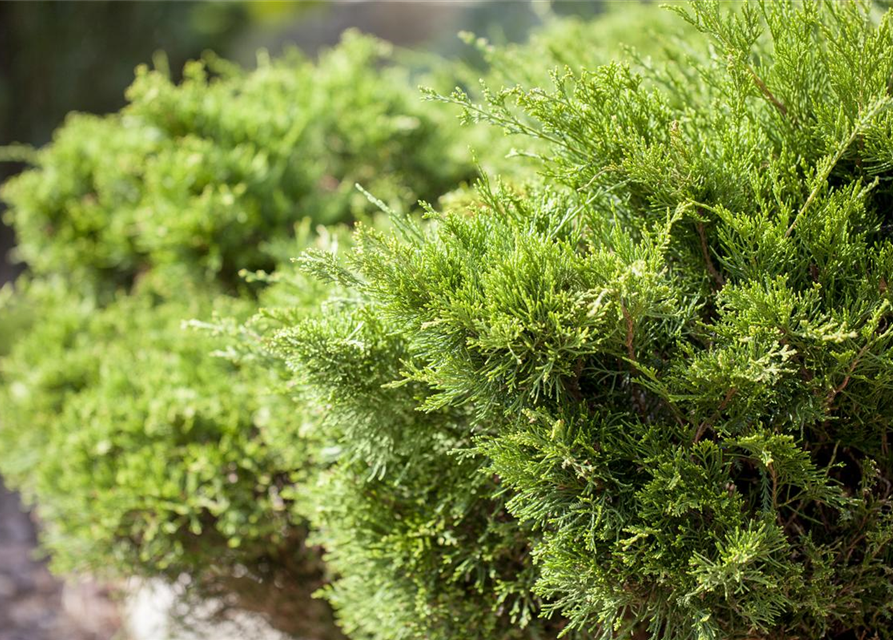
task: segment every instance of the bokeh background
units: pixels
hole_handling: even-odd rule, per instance
[[[276,53],[289,46],[297,46],[311,54],[338,41],[344,29],[357,28],[409,49],[474,60],[474,53],[456,37],[463,30],[490,37],[495,43],[520,41],[551,12],[592,16],[604,9],[601,0],[500,0],[328,1],[166,2],[78,1],[68,0],[17,2],[0,0],[0,146],[16,143],[38,146],[49,141],[54,130],[71,110],[104,114],[124,106],[124,93],[138,64],[152,62],[154,56],[163,51],[175,76],[186,61],[209,49],[242,65],[252,68],[258,48]],[[10,252],[14,242],[11,231],[4,225],[0,231],[0,283],[11,280],[17,270]],[[0,182],[21,169],[22,164],[9,160],[10,153],[0,165]]]
[[[594,16],[605,8],[599,0],[554,1],[548,0],[431,0],[399,1],[201,2],[47,1],[13,2],[0,0],[0,183],[23,168],[16,145],[42,146],[71,111],[109,113],[124,106],[124,93],[138,64],[149,63],[162,51],[175,77],[185,62],[211,50],[246,67],[252,67],[259,48],[275,53],[294,45],[312,55],[322,48],[336,43],[345,29],[358,28],[413,51],[434,53],[479,65],[474,52],[457,38],[459,31],[470,31],[499,43],[520,42],[552,13]],[[17,496],[4,488],[0,478],[0,640],[105,640],[120,636],[117,610],[104,589],[90,582],[65,586],[50,576],[43,561],[36,557],[34,530],[28,514],[22,512]],[[22,267],[15,260],[13,231],[0,224],[0,286],[13,280]]]

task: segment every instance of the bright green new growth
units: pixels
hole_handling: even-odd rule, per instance
[[[707,639],[893,637],[893,454],[890,449],[893,243],[888,235],[893,141],[891,17],[858,2],[750,3],[734,9],[703,1],[678,13],[709,38],[634,69],[622,64],[555,74],[555,87],[493,91],[478,105],[460,92],[453,95],[471,121],[487,121],[533,139],[542,161],[542,179],[513,184],[483,181],[476,202],[458,200],[423,228],[398,215],[393,234],[361,228],[346,268],[313,254],[304,260],[355,292],[337,322],[301,324],[273,340],[280,352],[325,397],[350,462],[336,465],[335,477],[359,469],[333,491],[349,508],[331,508],[322,533],[334,537],[332,564],[343,574],[331,596],[344,621],[372,637],[472,637],[486,623],[491,637],[575,631],[594,638]],[[494,547],[480,542],[468,573],[451,572],[450,555],[434,544],[449,539],[425,518],[411,519],[375,482],[438,514],[462,504],[467,518],[502,527]],[[526,613],[506,621],[494,595],[504,588],[523,590],[531,578],[552,628],[525,627]],[[450,607],[456,627],[423,626],[432,602]],[[425,553],[404,553],[415,542],[444,562],[423,585]],[[506,556],[523,566],[516,582],[494,578]],[[477,517],[475,506],[496,497],[497,510]],[[357,491],[361,471],[377,478]],[[428,413],[404,419],[412,405]]]

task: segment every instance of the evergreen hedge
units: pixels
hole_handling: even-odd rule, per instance
[[[5,320],[25,337],[3,344],[0,467],[37,503],[58,567],[192,578],[210,594],[245,593],[240,576],[298,603],[317,584],[347,636],[374,639],[542,638],[692,640],[893,638],[893,458],[889,446],[892,245],[888,234],[893,170],[893,17],[868,2],[806,1],[728,5],[706,0],[673,8],[681,38],[657,40],[634,28],[644,46],[604,65],[606,48],[580,46],[624,24],[559,22],[526,45],[504,51],[476,42],[491,66],[481,91],[467,87],[418,105],[402,71],[378,66],[375,41],[353,38],[314,66],[289,59],[244,75],[210,61],[220,79],[206,82],[198,66],[179,88],[155,73],[137,79],[132,107],[106,119],[75,117],[38,157],[38,168],[5,188],[32,272],[11,297]],[[302,616],[293,608],[280,625],[299,635],[332,633],[323,610]],[[483,143],[482,176],[475,189],[461,187],[472,161],[455,150],[468,141]],[[321,229],[313,240],[313,223],[360,219],[353,232]],[[109,158],[90,133],[115,129]],[[449,127],[452,114],[491,129]],[[303,540],[324,550],[325,575]],[[306,96],[295,75],[320,81]],[[323,627],[300,627],[318,615]]]
[[[310,597],[325,581],[317,550],[307,544],[307,492],[313,468],[315,442],[299,435],[314,418],[312,411],[301,411],[288,398],[279,368],[265,359],[228,351],[218,334],[183,325],[184,318],[224,316],[243,319],[256,307],[253,301],[220,295],[210,297],[198,286],[187,286],[176,299],[160,300],[159,289],[145,279],[137,290],[102,305],[70,292],[57,280],[22,284],[31,311],[42,314],[3,360],[4,385],[0,387],[3,421],[3,471],[6,481],[22,490],[27,501],[36,503],[43,549],[49,553],[54,571],[65,573],[91,572],[104,577],[160,578],[173,584],[184,602],[198,604],[213,598],[216,609],[201,608],[209,615],[227,616],[234,609],[265,613],[277,628],[300,637],[337,638],[328,608]],[[313,282],[301,294],[288,297],[291,305],[313,300]]]
[[[34,154],[34,167],[4,184],[2,197],[9,206],[7,218],[18,234],[18,255],[36,273],[65,273],[77,281],[96,281],[105,286],[129,286],[145,272],[172,269],[175,277],[204,277],[234,286],[239,269],[272,269],[275,265],[267,246],[291,235],[293,225],[307,216],[320,224],[351,220],[372,209],[353,186],[359,181],[395,206],[421,198],[434,198],[472,174],[463,144],[450,137],[444,125],[453,114],[423,108],[406,70],[393,64],[393,48],[380,41],[348,31],[339,47],[324,52],[316,63],[294,50],[276,61],[259,53],[257,69],[248,72],[212,56],[186,65],[183,83],[173,84],[163,58],[157,60],[158,69],[140,67],[127,94],[129,104],[121,112],[105,116],[73,113],[55,135],[53,143]]]
[[[399,215],[392,234],[361,227],[346,263],[308,253],[305,264],[355,293],[338,320],[307,320],[272,337],[274,348],[330,403],[347,452],[331,473],[339,482],[323,508],[323,537],[340,577],[329,593],[343,620],[375,637],[543,637],[559,632],[597,638],[893,638],[893,456],[889,448],[892,244],[889,238],[893,55],[890,16],[859,2],[748,3],[733,7],[699,1],[676,12],[707,37],[670,50],[662,60],[555,72],[553,86],[492,90],[476,101],[460,91],[440,99],[461,105],[467,121],[487,121],[531,142],[541,162],[541,179],[481,182],[477,195],[430,213],[423,227]]]

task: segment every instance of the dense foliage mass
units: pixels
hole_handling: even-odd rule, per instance
[[[3,322],[24,337],[0,343],[2,469],[37,503],[58,567],[192,578],[214,595],[237,590],[240,577],[296,599],[318,584],[344,633],[358,639],[574,638],[614,640],[893,639],[893,454],[890,449],[893,244],[889,236],[893,170],[893,16],[864,3],[827,1],[725,4],[704,0],[660,15],[683,38],[657,38],[615,20],[556,23],[524,45],[501,50],[472,38],[490,66],[481,90],[464,69],[452,71],[467,87],[418,104],[403,72],[380,66],[381,44],[354,36],[315,65],[293,57],[245,74],[216,61],[192,68],[183,86],[145,71],[131,90],[132,105],[114,117],[73,117],[30,172],[5,188],[33,273],[10,297]],[[461,186],[472,160],[456,151],[466,141],[481,145],[483,176],[474,189]],[[619,29],[642,40],[639,52],[585,45]],[[360,218],[353,234],[312,225]],[[324,549],[326,577],[303,542]],[[105,148],[92,136],[106,127],[115,132]],[[474,127],[450,128],[451,112]]]
[[[322,224],[350,220],[369,208],[353,185],[360,181],[384,199],[398,203],[434,197],[469,174],[470,162],[459,157],[444,124],[451,115],[422,107],[405,71],[389,64],[390,48],[383,42],[349,33],[340,46],[323,54],[315,64],[296,51],[277,61],[260,56],[258,68],[249,73],[214,58],[188,64],[182,84],[173,84],[166,69],[140,68],[128,92],[129,106],[108,117],[74,113],[56,133],[54,142],[37,153],[34,168],[8,182],[3,189],[9,220],[19,234],[18,254],[38,273],[66,273],[78,278],[125,286],[148,270],[170,268],[232,284],[239,269],[273,268],[267,245],[290,234],[293,224],[307,216]]]
[[[222,597],[220,605],[268,613],[279,628],[301,635],[330,636],[330,613],[309,597],[324,579],[316,552],[304,548],[308,533],[304,492],[312,469],[313,441],[296,436],[312,415],[297,410],[281,389],[280,369],[249,353],[214,353],[225,345],[212,333],[182,326],[184,318],[221,315],[244,319],[254,303],[226,296],[209,297],[200,287],[187,285],[180,298],[162,299],[163,289],[144,279],[139,288],[102,306],[66,290],[58,280],[20,284],[27,296],[19,315],[41,314],[3,361],[4,383],[0,393],[3,416],[3,470],[6,481],[22,489],[26,498],[37,502],[44,548],[50,552],[56,571],[156,577],[174,581],[189,575],[188,598]],[[288,297],[291,307],[311,299],[315,289],[310,282],[304,293]]]
[[[502,528],[503,540],[480,539],[473,561],[452,565],[451,541],[460,555],[468,542],[424,518],[395,517],[390,499],[362,522],[335,513],[336,522],[353,530],[347,543],[335,535],[333,559],[345,577],[333,587],[334,600],[348,621],[369,602],[351,587],[391,568],[390,587],[376,590],[380,611],[409,588],[416,606],[398,605],[395,622],[379,626],[378,636],[473,637],[482,624],[461,611],[469,601],[491,606],[493,619],[513,609],[519,634],[529,610],[496,597],[535,578],[534,591],[555,627],[601,638],[756,638],[890,637],[893,626],[893,459],[889,447],[892,245],[888,235],[893,120],[890,92],[893,62],[890,18],[858,3],[747,4],[735,11],[704,1],[678,13],[710,40],[634,70],[617,62],[589,71],[556,73],[552,89],[518,87],[487,94],[483,103],[454,93],[469,121],[488,121],[536,140],[544,179],[480,185],[478,195],[432,213],[429,229],[401,222],[395,234],[362,229],[347,266],[330,265],[322,270],[357,293],[339,323],[306,322],[277,336],[275,343],[342,412],[345,448],[374,440],[357,454],[372,474],[381,455],[393,465],[384,472],[401,492],[440,515],[459,503],[467,520]],[[472,490],[442,498],[432,489],[428,464],[446,479],[462,465],[481,468],[485,498],[498,500],[481,515]],[[454,584],[462,585],[450,606],[465,629],[412,629]],[[375,402],[351,382],[364,365],[375,367],[392,396]],[[426,411],[388,438],[395,406]],[[419,585],[415,576],[435,576],[414,546],[422,542],[440,562],[438,580]],[[396,444],[444,443],[401,459]],[[511,572],[516,581],[505,582],[501,568],[506,559],[536,573]],[[371,484],[359,497],[374,501],[380,489]],[[308,266],[319,269],[323,257],[308,255]],[[462,534],[479,530],[463,521]]]
[[[41,503],[56,561],[64,566],[85,562],[101,566],[108,548],[127,565],[142,562],[161,569],[185,563],[200,568],[212,564],[214,558],[188,540],[210,528],[233,548],[274,538],[280,528],[272,502],[278,496],[274,478],[282,467],[259,433],[265,420],[287,421],[291,412],[287,402],[274,417],[260,411],[258,392],[247,384],[270,387],[261,370],[248,377],[236,376],[226,361],[209,356],[215,345],[205,337],[178,330],[183,317],[207,313],[207,303],[197,291],[189,305],[173,303],[154,304],[150,295],[140,294],[124,297],[101,309],[55,288],[31,294],[48,298],[42,309],[55,315],[37,324],[5,363],[4,374],[15,380],[4,400],[4,410],[14,416],[4,433],[7,447],[27,452],[42,451],[39,458],[23,455],[5,467],[11,479],[33,483],[35,492],[44,497]],[[84,537],[85,544],[74,544],[71,539]],[[61,493],[65,500],[50,499]]]

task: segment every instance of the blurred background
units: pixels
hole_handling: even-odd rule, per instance
[[[473,57],[473,53],[456,36],[461,31],[470,31],[499,43],[523,41],[549,12],[591,16],[603,9],[601,0],[515,0],[317,1],[180,2],[56,1],[14,2],[0,0],[0,146],[16,143],[39,146],[49,141],[53,131],[70,111],[109,113],[124,106],[124,93],[138,64],[151,62],[156,52],[164,52],[175,77],[185,62],[211,50],[246,67],[253,67],[257,49],[265,48],[274,54],[289,46],[297,46],[312,55],[321,48],[337,43],[344,29],[357,28],[404,47],[454,57]],[[15,243],[10,230],[4,225],[0,230],[0,283],[10,280],[17,270],[8,252]],[[0,182],[23,168],[18,162],[0,162]]]
[[[150,63],[158,52],[163,52],[175,77],[186,61],[209,49],[250,69],[258,49],[265,48],[274,54],[294,44],[311,55],[323,47],[335,44],[345,29],[357,28],[412,50],[435,53],[476,64],[475,53],[457,38],[458,31],[470,31],[499,43],[520,42],[551,13],[593,16],[604,8],[599,0],[556,1],[540,0],[476,1],[472,0],[360,1],[327,2],[311,0],[296,2],[142,2],[64,0],[25,2],[0,1],[0,183],[23,168],[16,144],[36,147],[45,144],[70,111],[109,113],[124,106],[124,93],[138,64]],[[27,514],[22,512],[16,495],[4,489],[0,478],[0,640],[77,640],[118,638],[119,616],[101,587],[88,583],[65,587],[49,575],[44,563],[35,557],[34,529]],[[13,280],[20,269],[14,258],[15,239],[7,225],[0,225],[0,285]]]

